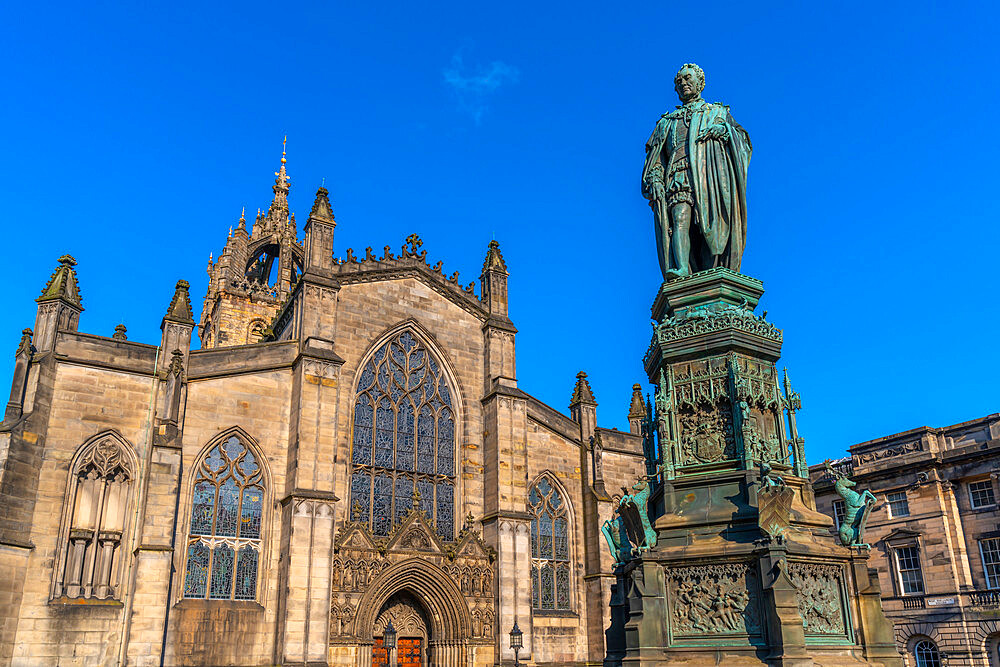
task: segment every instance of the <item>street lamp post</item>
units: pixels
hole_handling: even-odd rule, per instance
[[[391,622],[391,620],[389,620],[385,628],[383,636],[383,645],[387,652],[387,662],[390,667],[396,667],[395,653],[396,635],[396,631]]]
[[[523,646],[523,632],[518,628],[516,617],[514,623],[514,625],[509,634],[510,636],[510,648],[515,652],[515,667],[518,667],[519,663],[519,652]]]

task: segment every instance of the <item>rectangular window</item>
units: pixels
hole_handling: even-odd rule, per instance
[[[989,539],[980,540],[979,544],[982,561],[987,581],[987,587],[991,589],[1000,588],[1000,538],[991,538]]]
[[[833,511],[835,523],[835,528],[839,530],[841,524],[844,518],[845,512],[845,504],[843,500],[835,500],[833,503]]]
[[[887,499],[890,518],[907,517],[910,513],[908,503],[905,491],[900,491],[887,494]]]
[[[916,546],[895,547],[894,553],[901,591],[903,595],[916,595],[923,594],[924,590],[918,550]]]
[[[992,481],[990,479],[969,483],[969,491],[970,501],[972,508],[981,508],[994,506],[996,504]]]

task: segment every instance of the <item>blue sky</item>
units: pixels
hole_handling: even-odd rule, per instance
[[[0,350],[9,350],[0,377],[6,387],[20,330],[34,324],[35,298],[63,252],[76,256],[84,301],[81,331],[108,335],[122,321],[135,341],[159,342],[159,324],[177,278],[189,279],[197,306],[205,292],[208,253],[218,253],[241,208],[267,207],[283,135],[287,134],[292,207],[304,223],[316,188],[324,177],[337,215],[336,251],[400,245],[411,231],[422,236],[429,259],[477,279],[488,240],[498,238],[510,269],[511,315],[517,326],[520,387],[565,411],[577,370],[589,372],[602,425],[625,428],[631,384],[643,379],[641,360],[650,340],[649,307],[659,281],[650,213],[638,190],[644,142],[657,118],[676,104],[671,78],[681,62],[696,61],[707,71],[706,99],[726,102],[754,141],[749,180],[749,231],[743,271],[765,281],[762,307],[785,334],[783,361],[804,398],[800,424],[811,462],[837,456],[850,444],[922,425],[943,426],[1000,410],[996,376],[998,219],[997,10],[985,4],[863,3],[339,3],[52,3],[9,7],[1,34],[6,66],[1,119],[7,149],[0,176],[8,253],[0,272],[6,291],[0,319]]]

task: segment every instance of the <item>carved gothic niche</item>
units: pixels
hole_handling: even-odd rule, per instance
[[[130,498],[136,471],[136,461],[130,445],[116,433],[105,433],[94,438],[80,448],[71,467],[64,512],[64,527],[52,597],[110,599],[118,599],[124,570],[123,563],[128,551],[125,544],[128,525]]]
[[[741,411],[742,421],[741,433],[748,458],[754,461],[764,461],[770,463],[788,464],[790,455],[786,446],[782,441],[780,426],[780,414],[759,404],[748,404],[740,403],[739,407]]]
[[[250,322],[247,333],[247,344],[252,344],[261,342],[265,335],[266,323],[263,319],[258,318]]]
[[[791,562],[788,568],[789,579],[795,587],[799,611],[802,617],[806,636],[831,636],[848,637],[849,633],[848,625],[845,621],[845,611],[842,567],[838,565],[813,563]]]
[[[670,634],[672,645],[700,645],[704,640],[725,643],[727,635],[732,645],[763,643],[763,626],[760,605],[760,584],[755,569],[746,562],[666,568]]]

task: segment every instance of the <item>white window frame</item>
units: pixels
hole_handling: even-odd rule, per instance
[[[839,530],[846,512],[846,503],[842,500],[834,500],[832,506],[833,516],[835,524],[835,529]]]
[[[980,509],[994,507],[996,506],[996,494],[993,485],[993,480],[988,478],[984,480],[976,480],[968,483],[967,487],[970,505],[971,509]],[[985,484],[988,491],[992,499],[992,503],[982,504],[976,504],[973,486]]]
[[[921,596],[926,594],[926,588],[923,575],[919,544],[910,543],[892,546],[892,563],[894,568],[897,585],[901,596]],[[900,565],[899,552],[905,549],[913,549],[915,553],[917,569],[907,568],[906,571],[911,572],[915,571],[919,573],[920,591],[907,591],[903,577],[903,569]]]
[[[910,516],[910,512],[908,502],[908,498],[905,490],[902,491],[890,492],[886,494],[887,512],[890,518],[901,518]],[[901,496],[906,508],[904,513],[895,513],[893,506],[893,496],[897,497]]]
[[[978,540],[982,566],[987,583],[987,589],[1000,589],[1000,538],[987,538]],[[996,547],[996,561],[988,564],[983,547],[986,542],[995,543]],[[991,577],[990,572],[989,565],[993,565],[997,566],[995,576]]]

